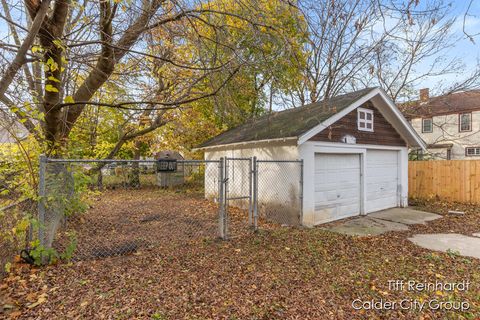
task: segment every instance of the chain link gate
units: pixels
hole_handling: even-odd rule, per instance
[[[249,158],[227,158],[220,160],[224,164],[224,189],[225,209],[224,232],[225,238],[229,237],[231,232],[229,229],[232,224],[230,211],[239,208],[247,211],[247,218],[241,215],[240,219],[252,229],[256,231],[259,226],[269,228],[280,225],[285,226],[298,226],[302,224],[303,202],[303,160],[259,160],[255,157]],[[238,225],[233,228],[235,231],[240,230]]]
[[[224,164],[224,192],[225,196],[224,225],[224,238],[231,238],[232,229],[239,232],[247,227],[252,226],[253,220],[253,200],[252,196],[253,190],[253,183],[252,178],[253,174],[251,158],[232,158],[227,157],[220,159]],[[243,214],[244,210],[247,210],[247,219]],[[232,213],[234,207],[235,209],[235,214]]]

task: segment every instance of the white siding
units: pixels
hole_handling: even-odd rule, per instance
[[[205,151],[205,159],[208,160],[212,159],[216,160],[222,157],[240,158],[251,157],[255,156],[260,160],[293,160],[298,159],[298,151],[296,145],[279,145],[272,143],[271,144],[267,143],[263,144],[258,143],[251,147],[238,147],[215,149]]]
[[[465,157],[465,147],[470,146],[480,146],[480,112],[477,111],[472,113],[472,131],[468,132],[459,132],[459,128],[458,124],[459,118],[459,114],[454,114],[438,116],[433,117],[433,132],[429,133],[422,133],[422,119],[420,118],[411,119],[412,126],[427,144],[442,144],[449,143],[453,144],[451,151],[451,159],[479,159],[480,157]],[[427,150],[435,159],[447,159],[447,152],[445,148],[439,149],[432,149]]]

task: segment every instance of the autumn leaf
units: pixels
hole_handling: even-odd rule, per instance
[[[443,296],[444,294],[442,291],[438,290],[434,293],[439,296]]]
[[[56,78],[52,76],[50,76],[49,75],[48,80],[53,81],[58,83],[61,81]]]
[[[32,46],[31,50],[33,54],[34,53],[41,52],[43,51],[43,48],[40,46]]]
[[[64,103],[73,103],[75,102],[72,96],[66,96],[64,99]]]
[[[37,300],[36,302],[31,304],[26,307],[30,309],[31,309],[36,307],[41,304],[47,301],[47,296],[46,294],[42,294],[40,295],[39,295]]]
[[[53,60],[54,59],[50,57],[45,64],[46,64],[46,65],[49,69],[49,70],[53,72],[57,70],[58,70],[58,64]]]
[[[45,86],[45,90],[49,92],[59,92],[57,88],[56,88],[50,84],[48,84]]]

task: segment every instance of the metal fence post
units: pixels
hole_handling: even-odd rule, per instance
[[[252,163],[253,171],[253,222],[254,230],[257,231],[258,229],[258,165],[257,158],[253,156],[253,165]]]
[[[249,163],[249,199],[248,218],[248,222],[251,227],[253,224],[253,198],[252,200],[253,194],[253,174],[254,176],[253,167],[253,158],[250,158]]]
[[[225,157],[224,160],[224,209],[223,230],[224,238],[226,241],[229,237],[229,221],[230,223],[228,210],[229,208],[229,183],[230,185],[229,176],[229,162],[228,157]]]
[[[218,188],[219,206],[219,234],[220,238],[225,239],[225,210],[226,206],[225,191],[225,158],[221,157],[219,163],[218,167],[219,173],[219,184]]]
[[[45,247],[46,243],[45,234],[45,219],[46,207],[45,203],[46,195],[46,173],[47,157],[42,154],[39,158],[39,172],[38,195],[38,237],[39,243],[41,247]]]
[[[302,158],[300,161],[300,175],[299,188],[300,196],[299,194],[300,206],[300,213],[299,220],[300,218],[299,224],[302,225],[303,225],[303,205],[304,181],[304,162]]]

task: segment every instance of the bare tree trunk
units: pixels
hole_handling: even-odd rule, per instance
[[[97,186],[99,190],[103,190],[103,174],[101,169],[99,170],[98,171],[97,182]]]

